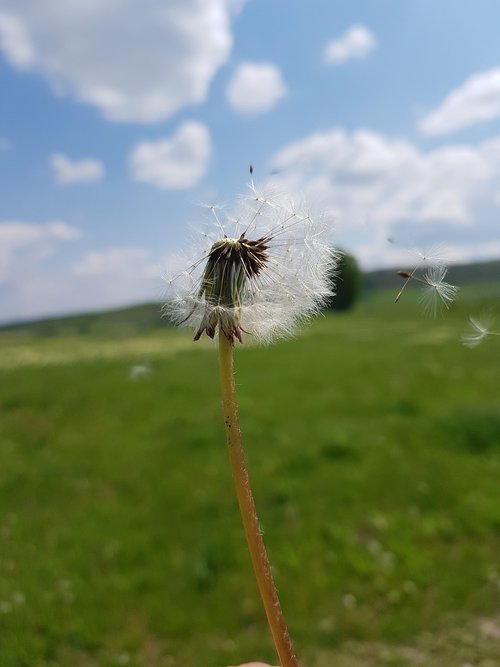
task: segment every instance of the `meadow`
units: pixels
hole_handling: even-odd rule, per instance
[[[412,291],[395,306],[394,291],[375,291],[350,312],[319,317],[296,338],[264,349],[245,345],[236,351],[240,415],[257,505],[288,626],[303,667],[453,666],[496,667],[500,650],[500,340],[491,338],[472,351],[459,342],[469,316],[498,303],[499,285],[465,287],[453,308],[434,320],[422,317]],[[131,335],[53,333],[49,336],[4,331],[0,339],[0,667],[221,667],[255,659],[276,661],[250,566],[232,486],[221,417],[216,346],[205,341],[193,344],[189,332],[155,328]]]

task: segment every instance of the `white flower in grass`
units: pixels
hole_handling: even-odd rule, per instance
[[[485,316],[480,320],[470,315],[469,320],[469,329],[465,332],[463,334],[461,338],[462,342],[468,347],[472,348],[477,347],[487,336],[500,336],[500,332],[492,331],[493,321],[492,316]]]
[[[147,377],[151,372],[151,367],[147,364],[136,364],[129,367],[129,379],[134,380],[141,378]]]
[[[420,300],[425,311],[435,316],[440,305],[444,305],[448,309],[455,298],[459,288],[444,281],[447,273],[447,267],[440,265],[436,265],[428,270],[421,281],[424,285],[420,298]]]
[[[167,279],[168,292],[165,310],[175,323],[195,328],[194,340],[198,340],[204,332],[212,339],[219,330],[230,340],[242,340],[242,333],[249,333],[257,342],[269,342],[276,338],[291,335],[300,321],[318,312],[331,294],[331,273],[335,264],[335,256],[326,240],[327,225],[311,217],[308,213],[293,205],[284,205],[277,199],[258,193],[252,183],[249,195],[242,199],[234,216],[221,220],[216,207],[210,207],[214,225],[213,232],[204,235],[204,247],[187,264],[189,268]]]

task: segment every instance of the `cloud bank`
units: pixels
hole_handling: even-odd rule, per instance
[[[379,133],[365,129],[349,133],[339,127],[329,131],[314,133],[284,147],[273,156],[271,166],[277,173],[270,184],[283,192],[302,192],[308,201],[317,203],[318,209],[331,210],[340,236],[352,244],[366,268],[393,264],[399,254],[387,243],[388,237],[400,236],[402,230],[418,242],[427,239],[455,246],[460,259],[489,255],[494,256],[493,241],[497,239],[499,205],[497,185],[500,179],[500,136],[474,146],[455,144],[424,152],[409,141],[389,138]]]
[[[141,3],[130,0],[120,0],[116,2],[92,2],[88,0],[72,0],[66,3],[55,0],[3,0],[0,9],[0,47],[11,64],[18,69],[39,72],[58,95],[67,95],[96,108],[110,121],[150,123],[166,119],[186,105],[201,103],[206,97],[211,82],[218,69],[227,61],[232,47],[231,14],[239,5],[233,0],[153,0]]]
[[[0,284],[13,281],[15,277],[23,275],[30,265],[53,254],[60,243],[74,240],[80,238],[80,233],[78,229],[62,221],[55,221],[44,223],[38,223],[19,221],[1,221],[0,226]]]
[[[82,252],[77,242],[81,235],[78,229],[61,221],[42,223],[5,221],[0,224],[0,323],[26,318],[33,318],[116,306],[160,298],[162,293],[161,262],[149,250],[133,247],[116,247]],[[72,253],[68,253],[68,242],[73,242]],[[71,257],[76,253],[77,259]]]

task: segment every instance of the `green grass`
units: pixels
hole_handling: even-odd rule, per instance
[[[470,312],[498,301],[498,291],[464,290],[463,300],[441,319],[421,318],[411,293],[395,306],[389,293],[376,293],[352,313],[318,318],[299,338],[268,348],[243,347],[236,352],[240,412],[256,499],[283,605],[298,654],[308,667],[415,664],[410,649],[429,658],[421,664],[448,666],[498,657],[498,641],[481,631],[483,621],[498,613],[500,598],[500,418],[498,344],[494,339],[471,351],[458,341]],[[165,329],[115,341],[94,335],[14,338],[13,332],[1,334],[0,346],[0,663],[4,667],[169,667],[215,667],[257,658],[273,662],[274,655],[246,553],[227,460],[220,410],[216,348],[208,343],[192,344],[187,333]],[[130,380],[129,366],[147,361],[151,374]],[[472,656],[460,636],[478,635]]]

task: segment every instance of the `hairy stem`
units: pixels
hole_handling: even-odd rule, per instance
[[[271,570],[270,564],[263,541],[250,484],[241,435],[237,406],[233,366],[233,343],[221,332],[219,338],[219,358],[225,428],[233,477],[247,542],[258,586],[278,656],[282,667],[298,667],[298,663],[293,651],[292,645],[281,609]]]

